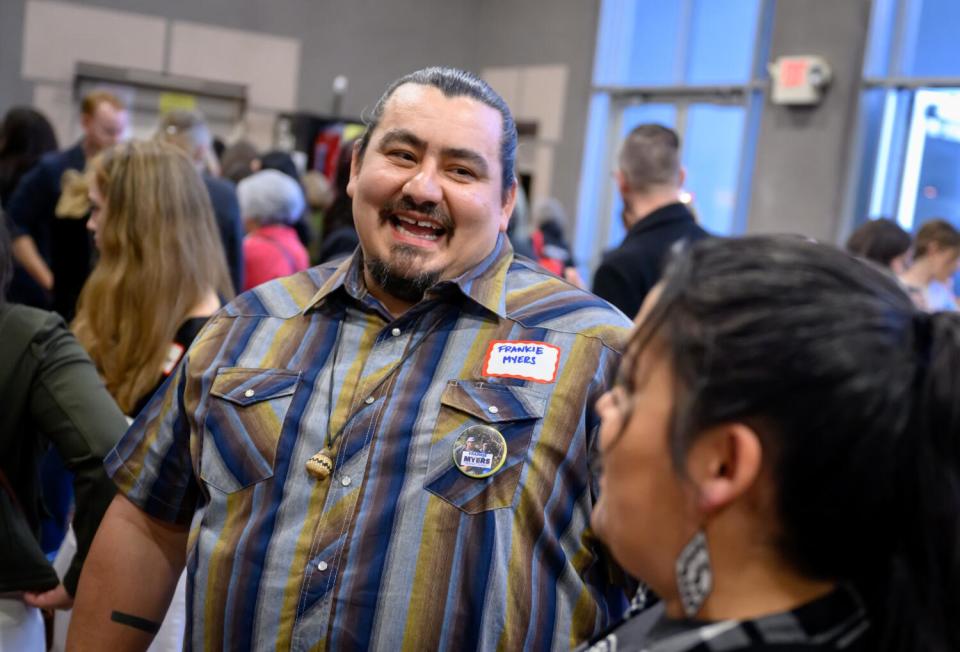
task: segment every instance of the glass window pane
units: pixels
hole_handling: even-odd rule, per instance
[[[859,121],[862,126],[862,135],[859,139],[856,156],[859,161],[855,174],[853,195],[850,199],[850,211],[841,216],[845,228],[851,232],[870,217],[893,216],[895,211],[891,210],[885,211],[883,191],[885,176],[890,167],[889,162],[892,151],[893,111],[888,111],[887,96],[896,93],[885,89],[870,89],[862,92],[859,110]]]
[[[880,77],[896,73],[889,69],[894,35],[894,28],[897,11],[897,0],[874,0],[871,12],[871,19],[866,50],[864,60],[864,75]]]
[[[904,73],[908,75],[931,77],[960,75],[960,41],[957,37],[957,27],[960,23],[960,3],[955,0],[909,0],[912,9],[908,12],[908,41],[903,64]]]
[[[679,75],[676,66],[681,44],[679,39],[682,2],[664,2],[660,0],[639,0],[633,25],[632,45],[629,63],[629,74],[627,83],[637,85],[667,85],[679,82]]]
[[[852,216],[857,219],[885,217],[894,218],[898,211],[897,205],[905,160],[915,93],[911,90],[896,90],[872,89],[865,92],[862,104],[865,109],[872,112],[865,125],[868,130],[864,139],[865,146],[875,148],[875,155],[872,160],[872,176],[869,180],[870,186],[869,203],[865,210],[859,202],[860,212]],[[870,154],[864,154],[864,168],[871,162]]]
[[[744,125],[744,111],[742,107],[710,105],[691,105],[688,114],[686,131],[682,151],[683,163],[687,173],[685,188],[692,196],[692,207],[703,227],[711,233],[719,235],[729,235],[733,232]]]
[[[594,73],[594,83],[600,85],[662,85],[678,83],[681,71],[677,67],[680,42],[681,11],[683,3],[657,0],[604,0],[601,7]]]
[[[686,81],[690,84],[709,84],[742,83],[750,79],[760,0],[694,0],[690,39],[689,61]],[[665,4],[683,4],[678,2]]]
[[[636,7],[630,0],[602,0],[600,10],[593,75],[593,84],[598,85],[622,85],[628,77],[628,60],[633,41],[631,31]]]
[[[946,218],[956,222],[960,221],[960,175],[956,174],[960,166],[960,91],[956,90],[918,90],[914,108],[914,117],[904,174],[902,208],[909,205],[909,212],[900,216],[901,220],[916,227],[933,218]]]
[[[601,227],[604,198],[610,184],[612,154],[607,152],[607,135],[610,121],[613,117],[609,95],[596,94],[591,98],[584,152],[582,160],[575,232],[571,242],[575,261],[581,266],[581,274],[585,273],[585,266],[595,267],[603,247],[599,243],[603,234],[597,234]]]

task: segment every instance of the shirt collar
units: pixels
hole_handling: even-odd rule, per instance
[[[513,248],[505,234],[500,232],[495,246],[491,253],[477,265],[460,276],[453,279],[449,282],[457,287],[464,296],[501,318],[506,318],[506,280],[507,272],[513,260]]]
[[[357,248],[354,253],[341,261],[334,270],[332,274],[325,280],[317,291],[307,303],[303,311],[305,313],[309,312],[319,307],[329,297],[338,290],[346,287],[348,277],[352,275],[356,276],[354,269],[360,260],[360,249]],[[345,290],[349,293],[356,296],[355,293]],[[355,281],[352,285],[356,285]]]
[[[456,287],[463,296],[502,318],[506,317],[506,275],[513,258],[513,249],[505,234],[501,233],[492,252],[478,264],[463,274],[450,280],[439,283],[430,292],[439,291],[446,287]],[[363,276],[363,258],[362,251],[359,247],[340,264],[309,301],[303,312],[308,312],[316,308],[335,292],[341,289],[359,302],[368,293]]]
[[[629,229],[628,233],[637,233],[657,228],[664,224],[680,221],[693,221],[693,216],[685,204],[679,202],[675,202],[661,207],[651,212],[637,222]]]
[[[63,159],[68,167],[80,170],[84,170],[86,163],[86,158],[83,146],[83,140],[79,140],[73,147],[63,151]]]

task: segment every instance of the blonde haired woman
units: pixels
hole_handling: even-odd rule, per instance
[[[201,179],[189,160],[173,146],[163,142],[131,142],[108,150],[91,162],[89,193],[92,207],[88,227],[93,233],[101,257],[81,293],[73,329],[98,367],[108,389],[125,413],[135,416],[174,367],[204,323],[233,293],[210,201]]]

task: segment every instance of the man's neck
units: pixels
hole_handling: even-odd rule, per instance
[[[398,298],[389,293],[378,284],[364,265],[363,274],[364,282],[369,293],[381,302],[393,318],[398,318],[408,310],[415,304]]]
[[[913,265],[901,276],[902,281],[908,285],[920,288],[925,288],[933,280],[934,276],[931,261],[927,258],[923,258],[915,260]]]
[[[679,202],[679,189],[671,188],[657,192],[640,194],[632,194],[624,199],[625,206],[624,219],[626,229],[630,228],[652,213],[661,208]]]
[[[90,160],[99,153],[100,150],[94,148],[87,138],[84,138],[81,142],[82,149],[84,154],[85,160],[89,161]]]

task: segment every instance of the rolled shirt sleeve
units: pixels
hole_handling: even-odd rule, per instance
[[[187,356],[143,410],[122,439],[106,458],[105,463],[107,471],[122,494],[150,516],[163,521],[184,525],[189,524],[198,501],[199,487],[194,476],[191,454],[192,439],[184,404],[188,360]]]

